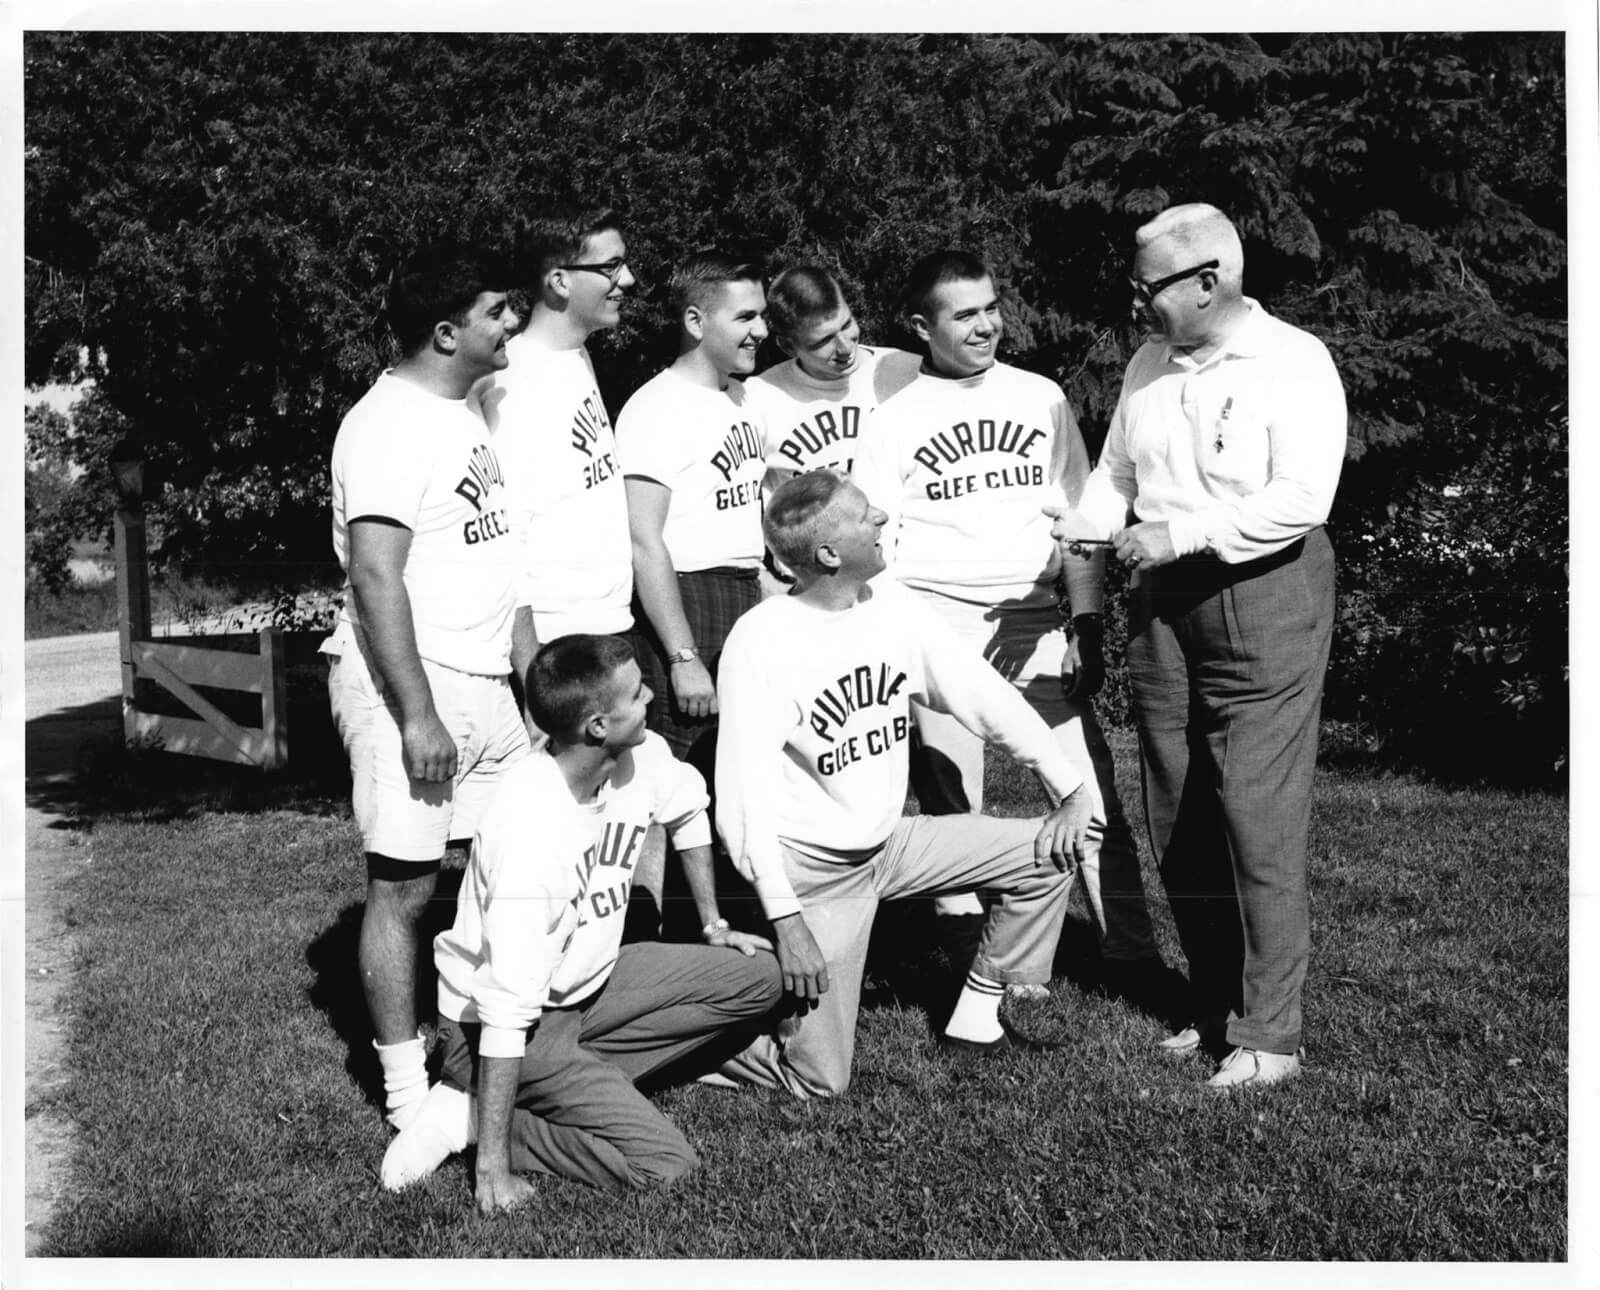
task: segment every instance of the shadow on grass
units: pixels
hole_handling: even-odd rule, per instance
[[[358,951],[365,903],[350,903],[309,944],[304,955],[314,977],[307,991],[308,1000],[325,1018],[346,1049],[344,1069],[366,1100],[381,1114],[385,1102],[381,1070],[372,1043],[374,1037],[362,985]],[[437,974],[431,950],[434,937],[451,926],[463,875],[459,853],[452,852],[440,874],[435,894],[419,924],[416,996],[419,1022],[425,1027],[436,1025]],[[430,1076],[438,1074],[430,1054]]]
[[[296,641],[291,651],[285,685],[290,756],[288,767],[275,771],[168,753],[153,744],[129,746],[122,737],[120,699],[101,700],[37,717],[25,724],[26,804],[67,817],[70,827],[83,827],[101,819],[129,818],[161,823],[209,811],[241,813],[287,810],[325,817],[348,809],[349,768],[328,708],[325,665],[316,657],[310,641]]]

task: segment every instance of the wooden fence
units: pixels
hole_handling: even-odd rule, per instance
[[[187,642],[133,639],[128,646],[132,685],[124,685],[124,731],[126,739],[153,742],[166,751],[277,769],[287,763],[284,645],[280,629],[263,629],[257,635],[254,653],[230,649],[220,638],[194,638]],[[259,695],[260,717],[258,726],[236,720],[199,692],[201,688]],[[138,703],[141,679],[160,687],[195,715],[187,717],[145,710]]]

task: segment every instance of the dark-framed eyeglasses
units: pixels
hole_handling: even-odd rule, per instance
[[[604,275],[614,286],[627,268],[626,258],[615,257],[606,261],[590,263],[574,263],[559,265],[562,269],[570,271],[589,271]]]
[[[1137,300],[1142,304],[1148,305],[1165,289],[1177,283],[1206,271],[1218,269],[1221,262],[1217,259],[1212,259],[1205,262],[1147,283],[1135,277],[1130,276],[1129,281]]]

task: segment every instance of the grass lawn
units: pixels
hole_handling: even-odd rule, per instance
[[[1345,769],[1321,773],[1313,834],[1314,953],[1307,990],[1307,1073],[1298,1083],[1261,1095],[1221,1098],[1199,1087],[1206,1067],[1158,1057],[1159,1022],[1075,982],[1090,955],[1079,903],[1064,939],[1052,1020],[1079,1040],[1068,1054],[948,1060],[936,1053],[930,1016],[952,1003],[958,980],[941,955],[904,942],[922,923],[902,913],[880,940],[848,1097],[830,1104],[689,1085],[659,1098],[701,1154],[704,1166],[669,1192],[613,1198],[565,1181],[540,1180],[536,1205],[489,1222],[476,1216],[464,1160],[400,1196],[380,1192],[376,1173],[386,1142],[354,965],[363,884],[357,837],[334,782],[270,783],[159,756],[98,769],[105,797],[81,816],[89,863],[75,881],[70,912],[79,949],[70,1026],[71,1090],[59,1108],[81,1125],[68,1200],[47,1231],[45,1255],[300,1257],[304,1256],[1563,1261],[1567,1252],[1568,808],[1564,797],[1444,789]],[[991,780],[998,811],[1031,813],[1032,795],[1003,768]],[[1181,966],[1157,883],[1147,874],[1167,960]],[[1131,784],[1130,741],[1114,740]]]

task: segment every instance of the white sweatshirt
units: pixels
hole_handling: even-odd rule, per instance
[[[952,716],[1038,774],[1055,801],[1075,790],[1083,782],[1032,707],[978,654],[965,646],[917,599],[881,575],[869,586],[867,599],[844,611],[826,611],[789,596],[766,599],[737,620],[724,648],[718,678],[720,725],[716,767],[717,826],[736,866],[753,882],[771,919],[799,910],[778,843],[780,839],[795,849],[841,861],[864,860],[885,841],[903,809],[907,788],[911,698]]]
[[[1081,434],[1061,388],[1046,377],[1000,363],[961,380],[924,373],[875,411],[856,457],[852,477],[872,503],[889,514],[882,546],[894,576],[913,588],[983,605],[1054,607],[1062,560],[1042,506],[1075,504],[1091,468]],[[1074,557],[1065,566],[1069,595],[1074,613],[1100,612],[1102,563]]]
[[[652,733],[620,760],[594,804],[577,803],[557,762],[545,751],[524,759],[509,770],[479,825],[459,896],[454,926],[434,939],[440,1015],[462,1022],[482,1022],[480,1056],[521,1057],[529,1030],[545,1006],[571,1006],[595,994],[608,979],[618,955],[634,870],[650,822],[661,821],[679,851],[711,843],[706,787],[698,771],[675,758],[660,737]]]

